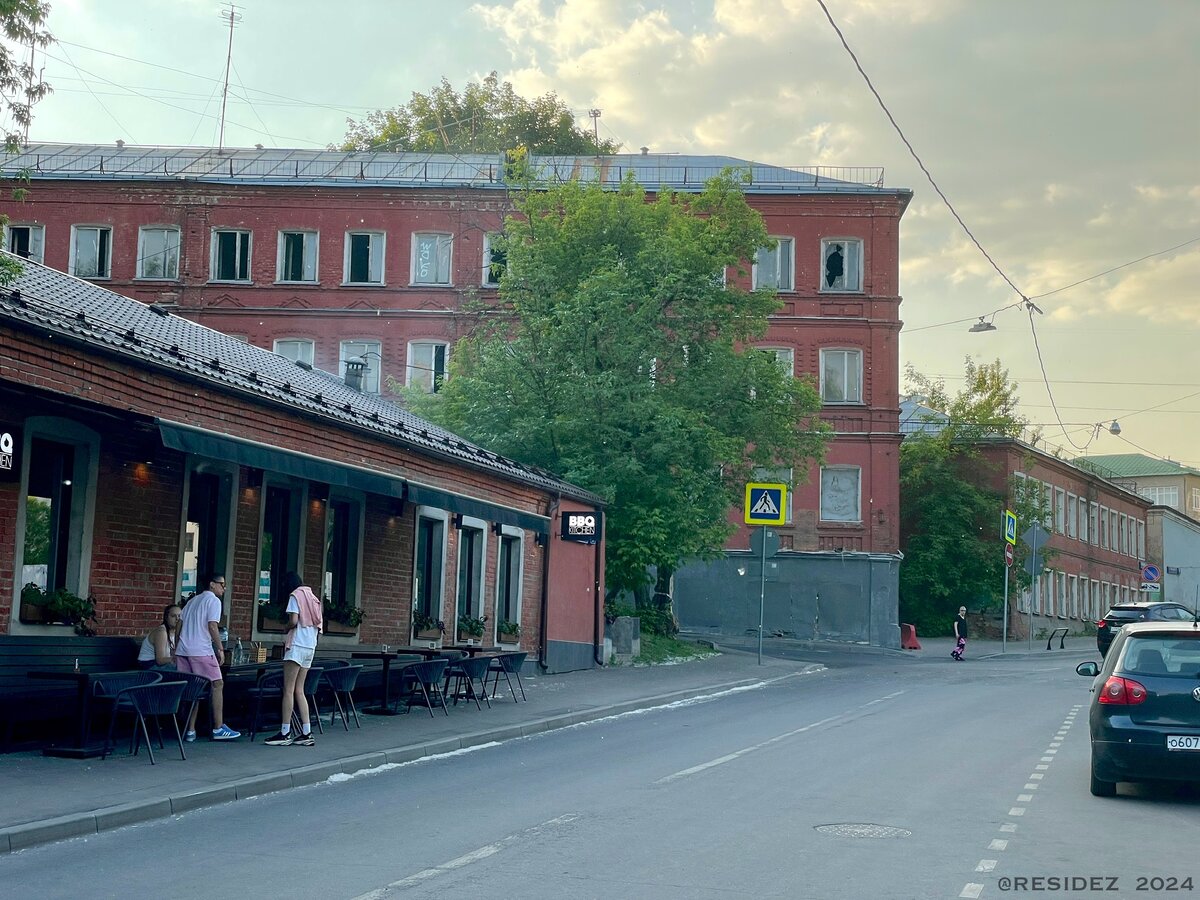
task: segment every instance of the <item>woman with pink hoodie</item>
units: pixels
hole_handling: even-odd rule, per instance
[[[312,664],[319,634],[323,626],[322,606],[320,600],[295,572],[288,572],[285,581],[285,587],[289,593],[287,612],[290,624],[285,638],[284,675],[280,732],[264,743],[273,746],[315,746],[315,741],[311,733],[310,714],[304,689],[307,673]],[[291,730],[293,706],[299,714],[302,734],[293,734]]]

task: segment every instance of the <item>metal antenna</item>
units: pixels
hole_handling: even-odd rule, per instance
[[[224,21],[228,22],[229,32],[226,66],[223,85],[218,146],[218,154],[222,153],[225,124],[225,117],[231,60],[234,28],[243,18],[240,12],[236,11],[241,8],[229,1],[227,9],[219,11],[219,17]]]

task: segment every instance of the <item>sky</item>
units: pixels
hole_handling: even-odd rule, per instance
[[[1067,456],[1142,452],[1200,466],[1200,105],[1200,2],[1170,0],[825,0],[827,8],[913,149],[996,267],[967,236],[888,120],[816,0],[505,0],[423,3],[407,0],[238,0],[224,145],[323,148],[344,138],[347,119],[401,104],[446,77],[456,89],[495,70],[525,97],[554,91],[586,126],[588,109],[600,108],[599,133],[632,152],[723,154],[775,165],[883,166],[886,186],[911,188],[915,196],[901,224],[901,363],[960,388],[965,359],[1000,360],[1020,386],[1020,412]],[[35,109],[31,141],[215,146],[229,32],[215,0],[51,0],[50,30],[59,41],[41,60],[54,93]],[[968,332],[981,314],[995,323],[996,331]],[[1043,311],[1029,319],[1017,290]]]

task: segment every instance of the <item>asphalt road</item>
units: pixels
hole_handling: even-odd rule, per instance
[[[1029,659],[894,661],[881,657],[853,667],[765,682],[758,687],[570,728],[94,836],[0,857],[0,894],[24,898],[138,897],[489,898],[911,898],[1029,896],[1200,896],[1200,863],[1194,851],[1200,818],[1200,789],[1122,786],[1118,799],[1093,799],[1088,792],[1086,711],[1089,681],[1074,674],[1075,655]],[[1071,883],[1082,890],[1061,891],[1033,878],[1106,879]],[[1166,891],[1169,878],[1192,878],[1195,890]]]

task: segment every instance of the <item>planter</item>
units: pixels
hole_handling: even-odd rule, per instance
[[[19,617],[19,621],[23,624],[56,624],[46,607],[30,603],[26,601],[22,600],[20,604]]]
[[[438,641],[442,636],[442,632],[436,628],[415,631],[414,635],[415,639],[429,641]]]
[[[335,619],[328,619],[324,624],[324,630],[326,634],[332,635],[353,636],[359,631],[357,627]]]
[[[520,638],[519,634],[508,632],[499,632],[497,638],[498,642],[508,644],[519,644]]]
[[[259,619],[259,631],[266,633],[285,633],[289,625],[289,621],[279,619],[275,619],[262,615]]]

